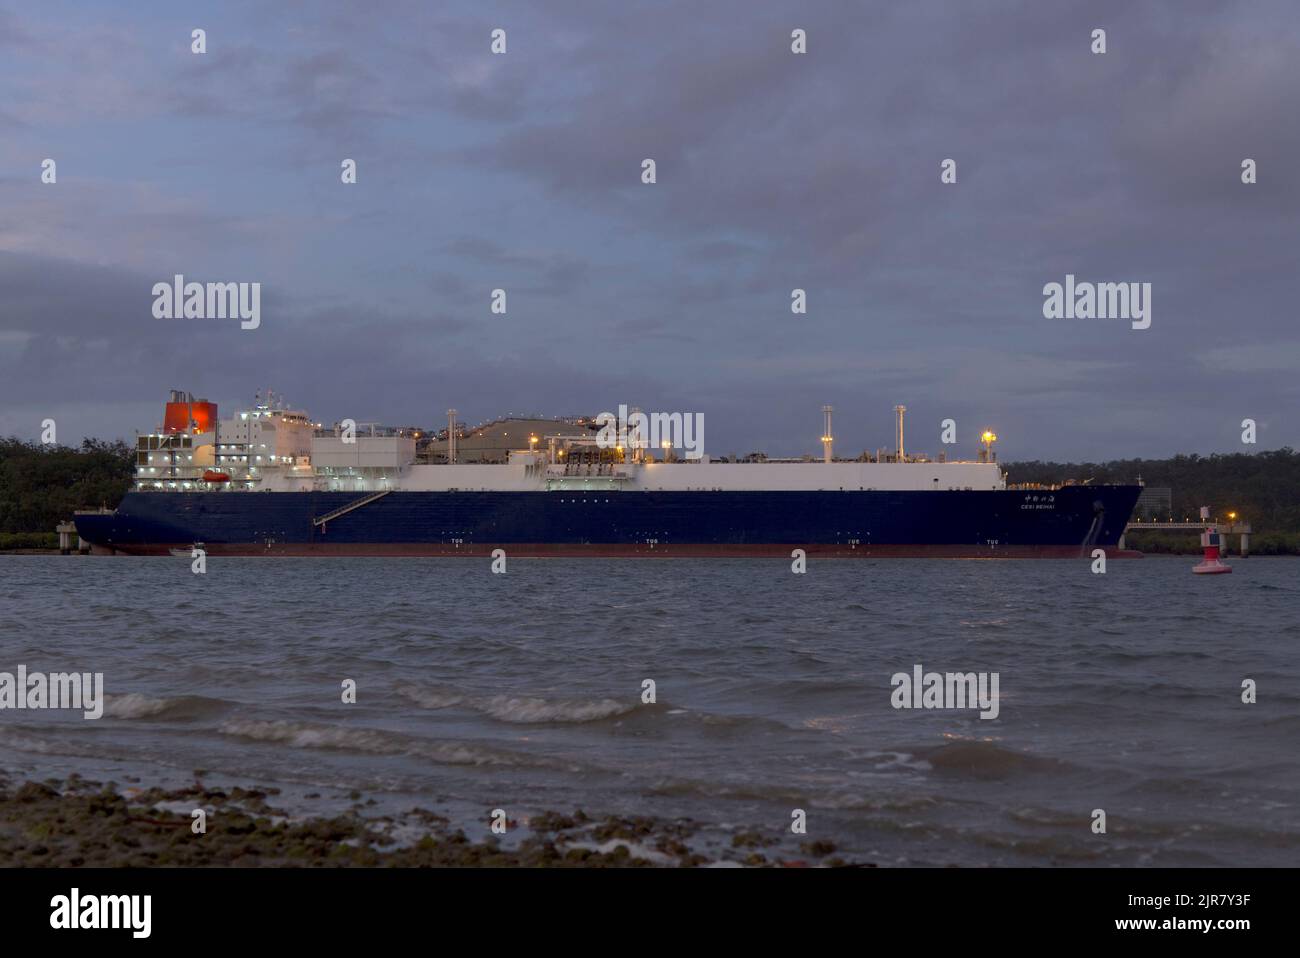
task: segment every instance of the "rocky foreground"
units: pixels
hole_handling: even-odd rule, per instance
[[[491,834],[474,842],[442,816],[417,808],[399,818],[367,816],[359,792],[350,811],[329,817],[291,816],[269,804],[279,789],[209,788],[198,782],[180,789],[126,788],[72,776],[68,780],[16,783],[0,780],[0,867],[538,867],[651,867],[844,865],[827,841],[802,845],[806,858],[770,857],[773,839],[754,833],[736,834],[727,849],[703,855],[693,840],[700,828],[693,822],[614,817],[595,819],[578,810],[571,815],[544,813],[523,822],[509,821],[505,842]],[[196,832],[195,809],[202,809],[204,832]]]

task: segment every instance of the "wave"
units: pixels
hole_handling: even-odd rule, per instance
[[[920,794],[901,794],[894,790],[868,791],[865,786],[849,787],[841,785],[828,790],[825,785],[810,786],[770,781],[716,781],[694,778],[668,776],[651,781],[646,786],[647,794],[659,796],[749,802],[771,803],[791,807],[806,807],[845,812],[914,813],[939,807],[945,800],[935,796]]]
[[[277,720],[257,720],[242,719],[225,722],[219,730],[222,734],[259,741],[288,745],[292,747],[356,751],[374,754],[395,754],[405,750],[400,741],[404,736],[375,729],[332,726]]]
[[[13,749],[17,751],[46,755],[77,755],[82,753],[77,749],[64,744],[54,743],[46,739],[12,729],[0,728],[0,746]]]
[[[578,723],[597,721],[632,712],[638,706],[609,699],[586,701],[549,701],[541,698],[525,697],[496,696],[483,702],[482,711],[501,721],[516,723],[539,723],[543,722]]]
[[[1071,768],[1070,762],[1018,751],[987,741],[959,739],[937,747],[914,749],[917,755],[927,761],[935,771],[980,778],[1005,776],[1024,772],[1059,771]]]
[[[191,719],[204,717],[227,710],[233,704],[223,700],[199,696],[155,697],[135,692],[122,694],[105,694],[104,717],[125,719],[158,718],[177,719]]]
[[[436,709],[463,707],[503,722],[515,724],[536,724],[551,723],[576,724],[599,721],[632,713],[639,707],[639,701],[629,702],[606,698],[589,700],[569,699],[546,699],[541,697],[500,695],[485,697],[474,697],[443,689],[406,685],[396,688],[399,694],[423,708]]]
[[[424,708],[434,710],[458,706],[467,701],[467,697],[460,693],[425,687],[400,685],[396,689],[398,694]]]
[[[11,749],[17,752],[47,756],[99,760],[131,760],[137,757],[133,752],[111,744],[106,745],[98,742],[88,741],[83,737],[53,739],[30,733],[25,729],[0,728],[0,748]]]
[[[574,725],[607,722],[655,723],[666,718],[688,723],[708,734],[734,736],[748,729],[772,731],[790,731],[791,725],[767,717],[687,709],[662,701],[652,704],[643,704],[636,698],[617,700],[610,698],[588,699],[553,699],[536,696],[501,695],[477,697],[446,689],[405,684],[396,686],[397,693],[420,707],[433,710],[460,707],[508,724],[551,724]]]
[[[219,730],[224,735],[298,748],[382,755],[409,755],[446,765],[525,767],[582,771],[580,767],[570,762],[467,742],[431,741],[402,733],[367,727],[348,727],[282,720],[237,719],[224,723]]]

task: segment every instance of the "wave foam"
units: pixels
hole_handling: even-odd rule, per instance
[[[532,724],[555,723],[575,724],[598,721],[631,713],[637,709],[639,702],[622,702],[607,698],[591,700],[567,699],[550,699],[534,696],[500,695],[478,698],[443,689],[404,685],[397,688],[399,694],[423,708],[438,709],[461,706],[503,722],[514,724]]]
[[[192,718],[223,709],[228,704],[220,700],[197,696],[162,697],[158,698],[134,692],[122,694],[105,694],[104,716],[123,719],[134,719],[158,717],[177,718]]]

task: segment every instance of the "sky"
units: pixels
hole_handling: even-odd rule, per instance
[[[1074,461],[1300,447],[1300,14],[1293,0],[870,2],[863,0],[561,0],[441,2],[0,3],[0,434],[36,438],[50,418],[64,444],[152,430],[173,387],[219,402],[226,415],[269,386],[318,420],[438,425],[452,406],[470,423],[508,414],[587,415],[627,406],[704,415],[706,453],[819,454],[823,404],[833,404],[837,455],[892,445],[894,404],[907,405],[908,451],[970,456],[984,427],[999,433],[999,458]],[[190,281],[261,283],[259,328],[225,319],[155,319],[153,286],[178,274]],[[1044,285],[1077,281],[1151,283],[1151,327],[1136,330],[1124,319],[1045,318]],[[957,446],[940,446],[941,421],[957,423]],[[1245,418],[1257,421],[1257,446],[1241,444]],[[806,290],[807,313],[791,312],[793,289]],[[341,183],[342,160],[356,160],[356,183]],[[1243,159],[1256,161],[1257,183],[1242,184]],[[506,313],[491,312],[492,290],[506,290]],[[806,54],[790,50],[794,29],[806,30]],[[55,159],[57,182],[42,183],[43,159]],[[206,53],[191,52],[193,29],[206,31]],[[643,159],[655,159],[656,183],[642,183]],[[506,53],[491,52],[493,29],[505,30]],[[956,161],[956,183],[941,182],[944,160]],[[1106,53],[1091,51],[1096,28],[1106,30]]]

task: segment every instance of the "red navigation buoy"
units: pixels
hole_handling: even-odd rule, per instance
[[[1211,523],[1201,535],[1201,544],[1204,550],[1203,561],[1194,566],[1192,570],[1194,574],[1224,574],[1232,572],[1232,568],[1220,561],[1220,534],[1215,526]],[[1202,518],[1208,518],[1208,509],[1203,507],[1201,511]]]

